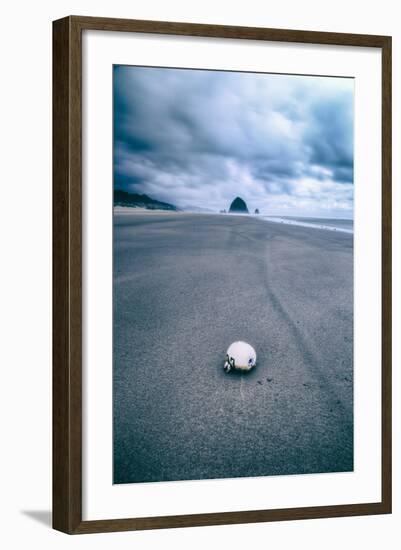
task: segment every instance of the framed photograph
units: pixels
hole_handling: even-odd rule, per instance
[[[53,481],[53,527],[71,534],[391,513],[391,37],[71,16],[53,23],[53,240],[54,244]]]

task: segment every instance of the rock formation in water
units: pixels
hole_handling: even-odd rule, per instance
[[[245,202],[242,198],[238,197],[236,197],[232,202],[229,209],[229,212],[240,213],[249,213],[247,206]]]

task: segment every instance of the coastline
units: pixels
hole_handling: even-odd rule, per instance
[[[141,207],[113,206],[113,211],[115,215],[121,214],[125,215],[146,214],[152,215],[159,214],[176,214],[201,215],[235,217],[254,219],[270,222],[309,228],[353,234],[355,230],[343,226],[337,222],[352,222],[352,220],[337,219],[333,218],[321,219],[321,222],[315,222],[316,218],[301,218],[277,216],[270,216],[261,214],[239,213],[201,212],[197,212],[181,210],[174,211],[158,209],[149,209]]]
[[[330,231],[334,231],[352,234],[354,233],[354,228],[350,229],[339,225],[335,225],[337,219],[329,219],[324,223],[312,223],[307,220],[312,220],[315,218],[304,218],[305,222],[300,219],[279,217],[280,216],[261,216],[260,215],[261,219],[275,223],[279,223],[296,226],[305,227]],[[341,221],[349,221],[347,220],[338,220]]]

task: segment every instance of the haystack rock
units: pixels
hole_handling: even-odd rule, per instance
[[[232,202],[229,209],[229,212],[244,213],[249,213],[247,206],[245,202],[242,198],[238,197],[236,197]]]

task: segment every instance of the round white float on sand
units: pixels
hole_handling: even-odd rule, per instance
[[[224,364],[224,368],[225,372],[230,372],[231,369],[237,370],[248,371],[252,369],[256,364],[256,353],[253,347],[249,344],[242,341],[238,341],[231,344],[227,350],[226,359]]]

